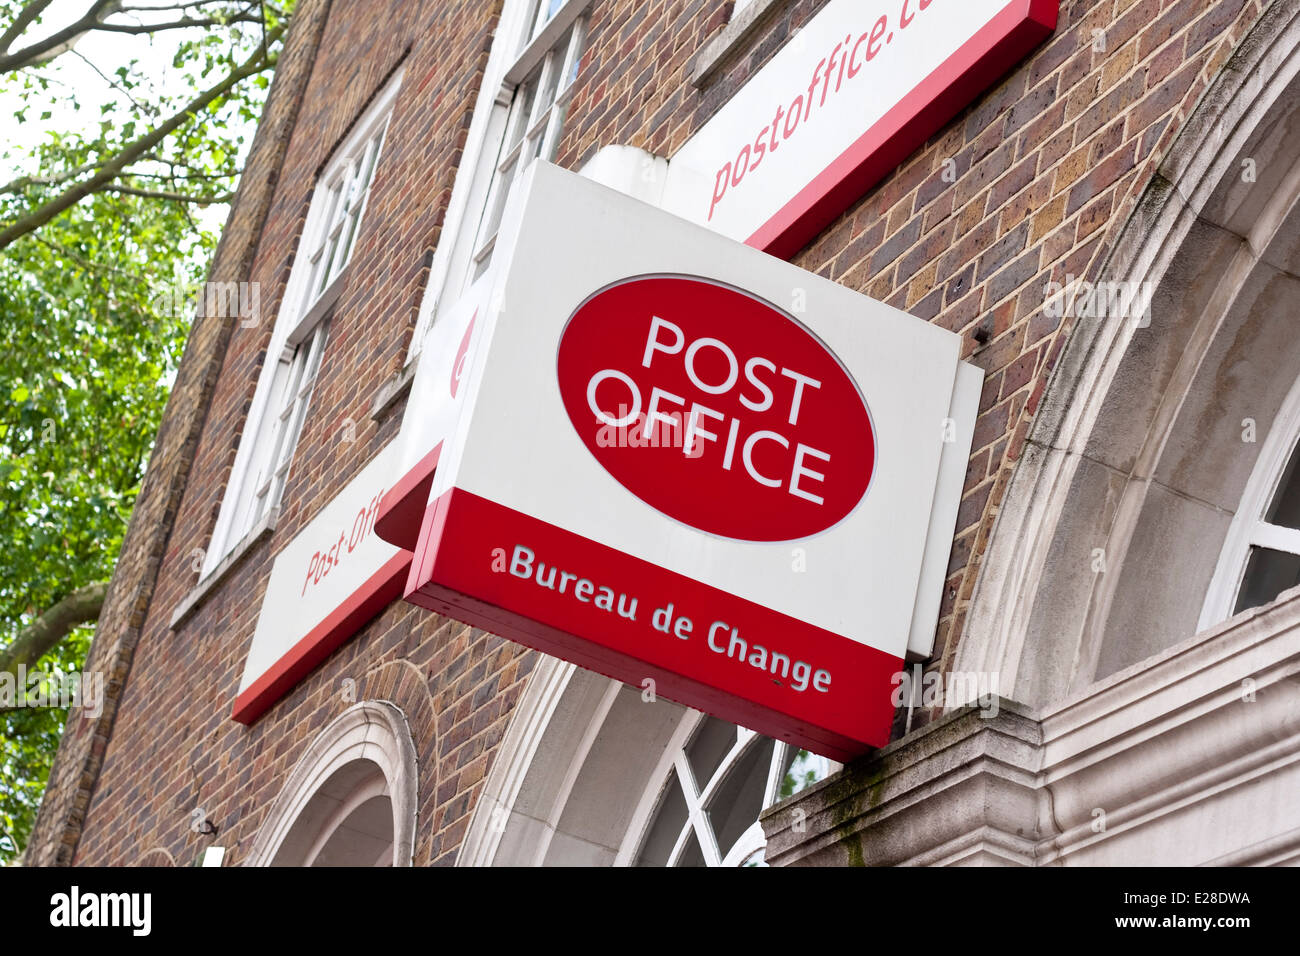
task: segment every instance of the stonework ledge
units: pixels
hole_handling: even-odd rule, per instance
[[[1300,830],[1293,805],[1279,795],[1300,793],[1300,591],[1269,607],[1246,613],[1094,685],[1085,692],[1038,713],[1005,699],[984,713],[972,705],[954,711],[766,811],[762,817],[769,865],[1294,865],[1300,862]]]

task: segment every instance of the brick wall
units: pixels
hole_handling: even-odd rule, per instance
[[[347,705],[341,681],[357,680],[357,697],[391,699],[406,712],[417,735],[421,773],[416,863],[452,863],[488,768],[537,655],[495,637],[399,603],[389,608],[249,729],[227,719],[273,557],[395,432],[402,404],[377,424],[368,417],[372,398],[402,364],[482,74],[500,3],[424,3],[333,0],[324,29],[314,29],[328,4],[306,2],[275,91],[302,90],[301,104],[270,111],[213,273],[260,282],[265,315],[275,316],[317,171],[395,64],[404,63],[406,74],[288,484],[280,521],[176,632],[169,630],[171,611],[196,584],[191,555],[208,544],[270,331],[197,323],[92,654],[92,666],[114,668],[121,706],[107,724],[70,721],[29,859],[128,864],[146,857],[190,863],[209,840],[188,830],[195,807],[219,825],[231,864],[244,859],[262,821],[306,743]],[[797,256],[797,264],[957,332],[987,376],[947,582],[935,658],[942,667],[957,646],[985,544],[1033,414],[1070,328],[1043,312],[1044,285],[1069,273],[1095,280],[1108,248],[1193,104],[1263,7],[1260,0],[1066,0],[1056,35]],[[788,2],[701,90],[689,84],[690,59],[727,21],[730,4],[711,0],[596,0],[558,162],[574,168],[602,145],[622,142],[668,156],[824,2]],[[348,420],[356,424],[356,441],[341,438]]]

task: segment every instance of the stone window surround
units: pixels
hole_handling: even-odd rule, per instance
[[[950,669],[962,673],[1000,674],[1002,693],[1039,708],[1086,690],[1093,671],[1036,668],[1034,662],[1081,659],[1099,654],[1105,615],[1087,618],[1088,629],[1044,628],[1039,623],[1055,613],[1057,621],[1073,624],[1076,618],[1068,575],[1055,574],[1050,558],[1057,544],[1091,538],[1086,510],[1077,506],[1081,488],[1076,480],[1094,436],[1113,447],[1126,436],[1102,419],[1110,407],[1129,409],[1138,387],[1156,388],[1156,375],[1124,362],[1144,360],[1144,352],[1130,348],[1136,324],[1131,322],[1079,322],[1069,338],[1026,442],[1026,453],[1012,475],[979,569],[970,611]],[[1204,219],[1212,235],[1237,237],[1251,262],[1261,262],[1272,233],[1285,223],[1287,189],[1266,180],[1248,184],[1240,179],[1241,158],[1296,100],[1286,92],[1300,86],[1300,13],[1291,5],[1272,5],[1239,43],[1230,61],[1200,97],[1099,267],[1102,277],[1161,287],[1186,240],[1194,241],[1208,232],[1194,227]],[[1229,199],[1240,205],[1239,190],[1249,189],[1267,205],[1251,212],[1252,230],[1243,238],[1222,212]],[[1121,567],[1135,521],[1106,544],[1106,560],[1110,567]],[[1270,155],[1259,167],[1278,178],[1292,177],[1295,156]],[[1119,586],[1125,575],[1088,575],[1083,588]],[[1164,607],[1191,600],[1193,628],[1206,592],[1172,599]],[[1101,596],[1084,593],[1084,606],[1110,608],[1113,591]],[[1213,336],[1202,335],[1196,352],[1184,347],[1180,361],[1203,355]],[[1189,244],[1203,275],[1211,250]],[[1160,431],[1148,421],[1129,416],[1143,435]],[[1114,402],[1119,390],[1131,403]]]
[[[758,31],[789,6],[792,0],[749,0],[734,10],[730,21],[694,58],[688,66],[688,73],[691,84],[698,88],[706,86],[738,53],[749,46]]]
[[[762,818],[772,865],[874,864],[1114,865],[1140,861],[1164,865],[1295,865],[1300,862],[1300,828],[1277,814],[1276,797],[1300,787],[1300,591],[1297,587],[1267,606],[1249,610],[1076,691],[1026,705],[1004,700],[982,712],[974,706],[956,710],[771,810]],[[1034,493],[1035,484],[1078,445],[1083,396],[1106,401],[1110,382],[1096,373],[1119,365],[1107,357],[1123,349],[1128,322],[1080,325],[1041,409],[1031,439],[1048,452],[1022,461],[994,533],[953,670],[997,672],[1005,677],[1028,655],[1046,656],[1052,650],[1023,632],[1027,615],[1005,588],[1013,580],[1022,595],[1042,593],[1041,582],[1025,583],[1044,554],[1042,514],[1069,506],[1070,482],[1056,482],[1051,494]],[[1266,11],[1196,108],[1160,169],[1157,182],[1130,221],[1109,266],[1113,275],[1147,277],[1164,268],[1191,220],[1239,169],[1239,152],[1266,123],[1269,107],[1300,73],[1300,13],[1277,4]]]
[[[317,735],[296,763],[259,830],[245,866],[269,866],[279,854],[301,813],[335,772],[359,761],[373,762],[384,777],[393,808],[393,866],[412,866],[417,823],[418,768],[415,746],[405,714],[395,705],[386,701],[359,701],[340,714]]]

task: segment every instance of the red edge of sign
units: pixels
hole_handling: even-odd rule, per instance
[[[432,451],[406,473],[385,495],[380,504],[374,527],[376,533],[381,539],[406,551],[414,551],[419,538],[420,530],[442,448],[440,441]]]
[[[453,489],[428,506],[405,595],[409,602],[571,662],[637,688],[650,678],[657,697],[686,702],[715,716],[843,762],[888,742],[894,714],[891,690],[903,665],[902,659],[679,574],[460,489]],[[537,564],[567,569],[588,571],[612,589],[638,599],[635,621],[567,594],[512,573],[506,563],[518,543],[533,550]],[[732,626],[752,646],[761,638],[771,650],[789,652],[789,671],[775,674],[710,648],[707,641],[712,620],[728,621],[717,641],[725,647]],[[688,614],[696,626],[684,640],[652,627],[652,614],[672,600],[676,615]],[[805,690],[797,691],[792,663],[802,658],[813,673],[824,667],[832,675],[824,692],[805,680]]]
[[[1059,0],[1014,0],[946,61],[750,237],[746,243],[779,258],[790,259],[822,232],[834,219],[892,172],[973,100],[971,89],[986,90],[1055,31],[1059,14]]]
[[[409,552],[403,551],[395,555],[319,624],[300,640],[259,678],[236,698],[231,717],[238,722],[249,726],[272,705],[387,606],[401,597],[412,558]]]
[[[789,260],[851,204],[871,189],[970,103],[967,91],[973,86],[985,90],[1056,30],[1060,0],[1014,0],[946,62],[747,240],[749,245]],[[381,503],[374,531],[382,539],[402,549],[235,700],[231,719],[249,725],[404,591],[423,572],[425,583],[432,568],[417,570],[412,561],[414,551],[431,563],[438,549],[426,547],[435,511],[427,502],[442,447],[441,442],[390,489]],[[711,713],[761,732],[765,726],[788,738],[783,726],[773,726],[771,712],[679,675],[643,666],[641,677],[653,677],[670,700],[672,687],[709,702]],[[618,679],[622,655],[603,648],[587,651],[587,644],[555,629],[532,623],[531,633],[515,632],[519,642],[545,651],[548,646],[573,663]],[[516,615],[495,616],[480,602],[454,604],[435,587],[416,585],[407,600],[498,633],[501,626],[524,627],[527,620]],[[818,752],[843,761],[864,751],[863,742],[835,735],[815,742]],[[888,732],[873,745],[888,743]],[[902,663],[888,665],[892,675]]]

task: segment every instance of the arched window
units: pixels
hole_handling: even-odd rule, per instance
[[[1271,603],[1284,592],[1300,584],[1300,382],[1296,383],[1279,411],[1267,435],[1226,538],[1220,560],[1202,612],[1199,628],[1204,629],[1246,610]],[[1246,439],[1256,423],[1243,421]]]
[[[1214,630],[1239,609],[1271,602],[1298,580],[1295,516],[1295,399],[1287,400],[1300,376],[1300,349],[1294,305],[1300,295],[1300,136],[1300,17],[1293,5],[1272,4],[1234,51],[1234,68],[1221,71],[1155,161],[1157,174],[1108,235],[1090,280],[1140,290],[1149,307],[1138,320],[1074,320],[991,528],[962,632],[957,636],[952,671],[999,674],[1003,694],[1031,707],[1048,709],[1110,677]]]
[[[548,657],[537,666],[493,764],[457,860],[457,865],[763,866],[764,837],[757,820],[764,809],[838,770],[838,764],[685,707]]]
[[[392,801],[387,791],[387,783],[379,766],[370,760],[354,760],[340,768],[314,793],[295,821],[271,864],[301,866],[392,866],[394,862],[394,814]]]
[[[644,866],[764,866],[764,835],[758,820],[760,812],[839,769],[839,764],[691,709],[686,711],[656,774],[627,833],[618,863]]]
[[[387,702],[366,701],[355,704],[328,725],[300,758],[261,829],[246,865],[293,866],[410,866],[412,861],[416,818],[417,777],[414,746],[406,721],[398,708]]]

